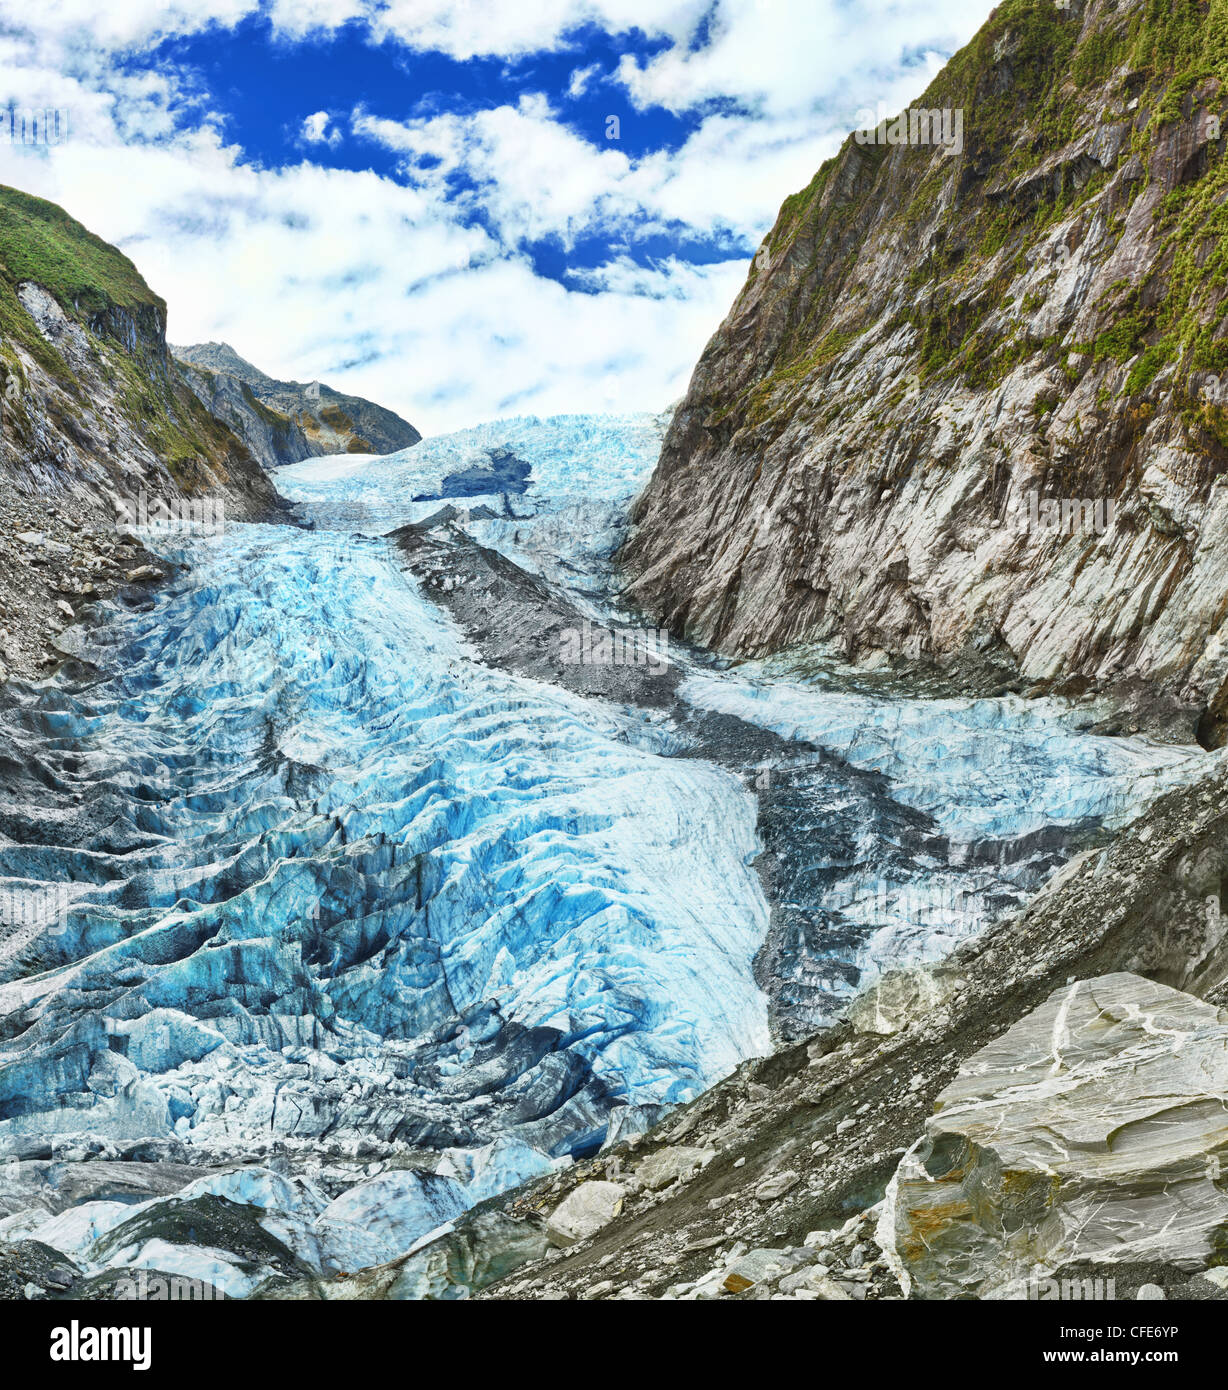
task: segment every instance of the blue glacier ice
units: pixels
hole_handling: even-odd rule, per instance
[[[935,853],[923,843],[907,855],[888,854],[889,836],[861,834],[852,850],[816,863],[812,888],[801,878],[788,906],[818,927],[819,943],[791,940],[776,970],[789,970],[819,997],[801,1017],[812,1024],[829,1020],[848,999],[890,967],[933,963],[1009,909],[1022,905],[1079,843],[1078,831],[1119,828],[1153,797],[1205,770],[1208,756],[1200,749],[1168,745],[1143,737],[1105,737],[1077,731],[1078,712],[1056,701],[1018,699],[886,699],[823,681],[802,681],[782,675],[775,660],[723,672],[691,671],[681,694],[697,706],[730,714],[778,734],[790,746],[821,749],[857,769],[889,778],[893,800],[924,814],[940,837]]]
[[[384,1137],[486,1137],[513,1123],[562,1153],[600,1140],[609,1103],[662,1104],[685,1098],[767,1043],[765,1003],[750,980],[749,961],[765,929],[766,905],[750,863],[755,851],[753,800],[732,776],[707,765],[665,758],[634,742],[623,716],[475,664],[446,620],[413,590],[383,540],[238,525],[182,551],[192,572],[144,613],[117,615],[91,653],[111,677],[73,698],[49,689],[19,715],[41,735],[27,753],[68,796],[97,797],[99,825],[70,849],[30,846],[4,853],[26,873],[70,880],[74,902],[63,929],[45,940],[47,969],[0,983],[0,1012],[83,1032],[54,1079],[63,1108],[33,1127],[89,1128],[97,1105],[77,1108],[97,1065],[134,1068],[149,1081],[123,1090],[124,1104],[166,1105],[165,1130],[188,1136],[200,1125],[238,1135],[253,1127],[315,1137],[335,1123]],[[3,1054],[0,1133],[28,1129],[28,1069],[45,1070],[41,1047]],[[334,1104],[294,1114],[299,1049],[351,1066]],[[347,1109],[381,1111],[380,1120],[337,1119]],[[350,1085],[373,1091],[362,1103],[348,1100]],[[539,1114],[536,1085],[552,1103]]]
[[[657,417],[499,420],[386,457],[316,458],[277,473],[306,526],[229,525],[221,535],[157,538],[178,575],[145,604],[111,606],[76,642],[92,669],[0,695],[5,802],[0,807],[0,1156],[11,1160],[0,1194],[0,1239],[33,1234],[92,1268],[175,1270],[245,1295],[263,1276],[220,1247],[175,1245],[173,1211],[214,1198],[238,1206],[314,1271],[386,1260],[475,1202],[642,1126],[771,1046],[769,998],[755,981],[777,909],[807,943],[786,951],[800,993],[836,1008],[869,976],[894,962],[932,958],[1035,887],[1067,852],[1061,839],[1034,851],[1028,835],[1115,823],[1206,755],[1078,733],[1062,707],[998,701],[907,701],[800,682],[755,664],[728,672],[679,649],[684,706],[771,733],[783,752],[768,777],[801,779],[788,901],[770,904],[757,870],[763,788],[698,751],[686,717],[588,697],[491,667],[411,576],[385,533],[451,506],[454,526],[565,592],[587,614],[611,612],[611,556],[661,444]],[[135,1206],[100,1178],[93,1199],[65,1206],[56,1174],[116,1158],[200,1166],[209,1174]],[[456,491],[506,456],[529,468],[524,491]]]
[[[576,587],[606,573],[605,562],[621,537],[631,499],[647,480],[659,453],[666,421],[662,416],[636,415],[525,417],[500,420],[434,439],[383,458],[375,470],[361,455],[310,460],[278,470],[278,488],[288,497],[307,504],[324,525],[382,534],[394,526],[420,521],[437,513],[445,501],[412,499],[441,491],[446,478],[486,462],[491,450],[504,449],[532,467],[525,493],[512,496],[477,492],[448,502],[470,513],[495,512],[494,516],[463,521],[466,530],[483,544],[490,545],[533,572],[542,573]]]
[[[792,740],[802,740],[832,751],[856,767],[888,775],[896,798],[931,815],[957,840],[1023,835],[1048,825],[1072,825],[1093,817],[1115,827],[1138,812],[1139,801],[1186,780],[1208,760],[1201,749],[1160,743],[1145,737],[1111,737],[1077,732],[1072,712],[1057,701],[1019,698],[885,700],[854,691],[774,677],[769,663],[747,663],[736,672],[692,675],[683,691],[695,703],[735,714]]]

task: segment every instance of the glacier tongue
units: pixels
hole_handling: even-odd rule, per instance
[[[692,676],[682,694],[700,706],[723,710],[775,731],[788,740],[802,740],[838,754],[853,766],[889,776],[896,799],[934,816],[945,832],[959,840],[1022,835],[1055,825],[1071,825],[1090,818],[1114,826],[1136,814],[1140,797],[1155,794],[1182,781],[1207,760],[1202,750],[1163,744],[1144,737],[1107,737],[1075,732],[1070,713],[1057,702],[1017,698],[886,700],[857,692],[765,677],[754,662],[734,674]]]
[[[422,443],[372,463],[349,456],[310,460],[278,470],[278,484],[285,495],[308,506],[313,517],[327,527],[378,534],[437,515],[445,503],[459,513],[467,532],[526,568],[576,587],[578,583],[597,582],[608,573],[606,562],[622,538],[631,501],[646,480],[659,454],[667,417],[634,415],[522,417],[494,421]],[[478,478],[491,469],[491,454],[509,454],[530,469],[524,493],[482,492]]]
[[[8,717],[43,737],[13,732],[31,768],[22,815],[36,825],[46,812],[33,798],[45,778],[65,808],[81,800],[99,812],[73,846],[11,845],[3,855],[10,877],[72,880],[73,906],[0,983],[0,1012],[30,1023],[2,1054],[0,1136],[37,1143],[47,1129],[96,1130],[107,1108],[126,1127],[135,1096],[162,1133],[260,1148],[272,1133],[464,1144],[516,1129],[551,1154],[599,1144],[610,1106],[683,1100],[768,1044],[765,1001],[750,979],[750,960],[766,929],[767,907],[750,862],[756,850],[753,800],[732,776],[706,764],[665,758],[636,742],[625,717],[473,663],[445,619],[412,590],[381,540],[240,525],[184,552],[193,572],[146,612],[116,618],[94,657],[112,676],[84,692],[43,691]]]
[[[936,961],[1005,912],[1020,905],[1073,853],[1133,816],[1147,800],[1197,774],[1208,763],[1205,752],[1134,738],[1111,738],[1076,732],[1073,712],[1059,703],[1018,699],[890,699],[836,686],[780,678],[769,663],[746,663],[732,672],[691,671],[679,695],[696,708],[738,718],[780,736],[786,748],[776,767],[765,768],[760,802],[769,807],[779,785],[797,777],[800,762],[811,779],[825,754],[868,776],[887,778],[895,815],[874,807],[873,781],[862,786],[859,809],[842,807],[840,793],[822,787],[804,843],[814,844],[825,827],[826,854],[783,866],[777,891],[784,905],[764,954],[779,1022],[789,1037],[804,1034],[835,1017],[852,997],[889,968]],[[910,825],[905,809],[921,814]]]
[[[712,669],[700,653],[673,652],[682,692],[651,712],[494,668],[409,575],[385,532],[440,515],[439,535],[473,538],[566,594],[578,611],[607,621],[611,555],[660,444],[660,421],[649,417],[499,421],[384,458],[317,459],[278,472],[312,529],[231,525],[222,535],[161,542],[187,568],[147,604],[111,610],[83,650],[96,674],[0,692],[0,909],[0,1158],[0,1239],[34,1233],[89,1269],[174,1268],[246,1295],[260,1280],[383,1260],[493,1192],[643,1126],[770,1045],[769,1004],[801,1029],[825,1021],[882,965],[932,957],[1034,887],[1091,831],[1170,778],[1187,776],[1198,757],[1132,740],[1091,740],[1021,701],[903,702]],[[125,1215],[134,1164],[158,1166],[166,1185]],[[271,1251],[253,1266],[232,1256],[239,1244]],[[474,491],[519,478],[524,490]],[[173,1233],[201,1230],[195,1251]],[[241,1241],[232,1209],[249,1213]]]

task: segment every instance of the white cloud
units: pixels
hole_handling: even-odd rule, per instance
[[[937,50],[950,51],[966,42],[983,23],[992,6],[985,3],[952,3],[941,6],[909,0],[860,0],[856,3],[764,3],[760,0],[722,0],[714,12],[707,43],[696,49],[677,44],[646,60],[627,55],[620,62],[620,76],[639,106],[655,104],[677,112],[720,99],[738,99],[765,117],[828,109],[850,119],[853,110],[889,96],[892,83],[902,77],[909,97],[925,84],[916,80],[940,66]],[[935,56],[913,75],[915,55],[928,52]]]
[[[125,0],[118,4],[100,4],[95,0],[39,0],[38,4],[20,7],[5,5],[11,11],[7,23],[52,44],[60,44],[71,49],[83,44],[97,51],[117,51],[148,46],[162,38],[197,32],[212,25],[231,27],[259,9],[259,0]]]
[[[460,196],[459,203],[472,212],[479,207],[492,219],[508,246],[557,234],[570,249],[577,233],[590,227],[604,214],[613,217],[625,212],[629,201],[622,188],[633,166],[615,145],[599,150],[560,124],[543,95],[523,96],[516,107],[504,106],[466,116],[448,115],[401,123],[357,115],[354,131],[366,135],[407,156],[406,167],[440,199],[445,198],[448,176],[461,169],[478,185],[474,192]],[[423,157],[439,162],[427,170],[418,166]]]
[[[710,0],[532,0],[523,4],[505,0],[388,0],[371,6],[371,28],[380,37],[394,37],[413,48],[438,50],[460,59],[492,55],[511,57],[560,48],[568,35],[583,25],[593,25],[613,35],[639,29],[650,35],[684,41],[694,32]]]
[[[570,94],[583,93],[602,71],[620,77],[633,101],[619,141],[565,125],[567,94],[531,94],[493,109],[406,118],[405,112],[309,110],[329,95],[318,91],[291,120],[305,158],[289,168],[262,168],[225,139],[209,93],[171,65],[144,72],[116,61],[116,53],[255,13],[257,0],[140,0],[101,9],[91,0],[51,0],[22,16],[23,30],[0,38],[7,99],[69,109],[71,140],[49,151],[0,146],[0,179],[51,198],[128,253],[169,304],[172,341],[223,339],[275,376],[323,380],[388,404],[430,433],[513,411],[658,408],[681,394],[698,354],[745,278],[747,255],[693,265],[682,239],[675,254],[645,266],[635,238],[679,225],[710,246],[758,244],[784,196],[805,184],[852,123],[854,110],[883,100],[903,106],[925,83],[927,67],[901,58],[966,36],[990,5],[952,5],[936,19],[932,0],[866,0],[853,10],[833,0],[721,0],[707,43],[692,43],[709,0],[541,0],[533,5],[425,0],[276,0],[265,12],[287,40],[365,18],[373,36],[459,56],[557,50],[580,22],[624,33],[635,27],[672,42],[657,58],[574,68]],[[643,154],[634,123],[649,102],[699,113],[698,124],[680,149]],[[321,166],[348,124],[351,137],[377,142],[404,160],[403,179]],[[573,264],[560,282],[535,274],[525,244],[553,238],[564,253],[594,235],[612,247],[605,265]],[[171,115],[186,100],[194,114],[186,126]]]
[[[313,113],[304,119],[301,129],[302,140],[315,144],[323,143],[333,147],[341,141],[341,132],[335,128],[330,130],[330,117],[328,112],[323,110]]]
[[[574,69],[570,75],[568,86],[568,95],[573,99],[578,98],[586,93],[595,77],[602,72],[600,63],[594,63],[585,67]]]

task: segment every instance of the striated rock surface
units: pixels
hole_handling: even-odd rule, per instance
[[[637,1167],[635,1176],[638,1183],[649,1191],[657,1191],[679,1181],[685,1182],[715,1157],[715,1151],[682,1145],[664,1147],[654,1152]]]
[[[1154,1260],[1193,1271],[1228,1257],[1228,1192],[1221,1166],[1228,1153],[1228,1014],[1189,995],[1132,974],[1119,973],[1060,987],[1045,1003],[968,1059],[938,1097],[921,1144],[904,1159],[888,1191],[882,1229],[907,1281],[921,1297],[1007,1296],[1028,1282],[1081,1262],[1107,1266]]]
[[[365,399],[341,393],[326,385],[275,380],[245,360],[227,344],[210,342],[171,349],[188,383],[210,410],[228,423],[266,466],[296,462],[312,456],[343,453],[384,454],[410,447],[421,440],[420,432],[394,412]]]
[[[621,1212],[626,1191],[617,1182],[589,1181],[574,1189],[551,1215],[546,1226],[548,1239],[553,1246],[566,1247],[594,1234]]]
[[[672,630],[736,655],[761,655],[813,639],[865,665],[949,671],[964,689],[1100,690],[1130,697],[1141,721],[1219,746],[1228,736],[1228,290],[1224,273],[1228,30],[1223,4],[1154,4],[1144,0],[1006,0],[915,104],[911,114],[948,112],[950,140],[893,144],[894,122],[849,139],[806,188],[786,200],[735,304],[700,359],[622,553],[633,599]]]
[[[173,509],[190,521],[195,506],[203,516],[245,520],[271,520],[285,510],[267,476],[239,438],[189,391],[166,348],[164,303],[145,283],[131,261],[51,203],[0,185],[0,677],[44,675],[64,658],[57,639],[95,602],[121,592],[140,603],[143,593],[127,589],[165,577],[130,526]]]
[[[187,361],[176,360],[184,380],[211,414],[223,420],[246,443],[252,454],[264,467],[269,468],[306,459],[322,451],[313,446],[301,424],[287,415],[264,404],[245,379],[223,372],[215,372]]]

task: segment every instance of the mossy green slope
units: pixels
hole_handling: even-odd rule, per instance
[[[1048,0],[1005,0],[970,44],[956,55],[912,108],[958,110],[967,114],[966,161],[972,172],[955,192],[941,248],[914,268],[908,287],[928,291],[935,308],[910,306],[901,316],[922,331],[922,376],[954,371],[987,383],[999,378],[1025,351],[1057,347],[979,330],[1021,260],[1051,226],[1094,198],[1106,184],[1106,174],[1060,166],[1029,184],[1026,177],[1087,129],[1087,118],[1106,86],[1124,88],[1148,119],[1131,132],[1129,151],[1147,172],[1132,190],[1134,197],[1155,177],[1151,164],[1166,127],[1188,115],[1199,87],[1228,83],[1228,0],[1146,0],[1087,27]],[[1193,369],[1228,370],[1228,346],[1215,331],[1228,307],[1228,252],[1223,235],[1228,228],[1228,163],[1216,149],[1204,168],[1173,190],[1165,206],[1171,264],[1146,313],[1123,301],[1119,317],[1090,348],[1119,358],[1148,351],[1147,364],[1131,377],[1130,390],[1144,390],[1161,365],[1173,360]],[[787,199],[766,243],[770,265],[802,241],[825,253],[869,208],[887,209],[874,219],[879,236],[904,236],[927,223],[940,196],[950,197],[949,168],[935,162],[930,147],[904,147],[881,176],[890,148],[883,144],[858,144],[852,135],[805,190]],[[875,305],[851,326],[840,295],[861,246],[849,244],[844,255],[821,265],[821,284],[801,276],[786,330],[762,378],[746,386],[745,402],[756,415],[768,411],[777,386],[809,369],[838,317],[842,339],[854,338],[871,320]],[[960,293],[1004,249],[1001,281],[966,304]],[[861,164],[853,197],[832,199],[831,182],[855,160]],[[995,54],[1009,44],[1010,83],[995,82]]]
[[[154,308],[164,319],[166,303],[150,289],[130,259],[86,228],[57,204],[0,184],[0,273],[11,286],[27,280],[38,283],[54,295],[66,312],[85,321],[113,307],[129,309]]]
[[[186,493],[234,485],[272,494],[241,442],[196,399],[170,356],[165,340],[166,306],[129,258],[52,202],[0,184],[0,370],[5,388],[12,377],[19,401],[4,412],[4,432],[19,458],[38,463],[29,451],[52,433],[69,438],[70,448],[108,459],[114,449],[126,447],[111,428],[100,425],[94,407],[109,400],[124,422],[122,434],[139,453],[147,449]],[[82,331],[71,343],[62,333],[42,327],[22,303],[20,286],[37,284]],[[46,374],[46,389],[28,393],[30,361]]]

